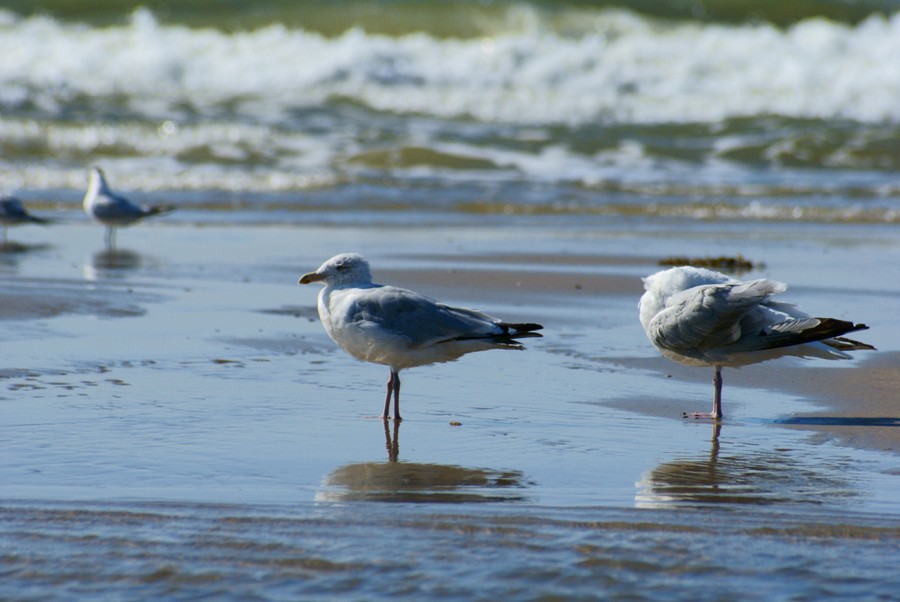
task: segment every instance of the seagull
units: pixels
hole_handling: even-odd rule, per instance
[[[543,329],[539,323],[508,323],[476,310],[448,306],[415,292],[401,288],[373,283],[368,261],[359,254],[348,253],[335,256],[324,263],[315,271],[302,275],[298,284],[321,282],[326,286],[318,295],[318,313],[328,336],[350,355],[360,360],[389,366],[390,374],[382,419],[388,420],[392,394],[394,405],[394,421],[402,421],[399,410],[400,382],[399,373],[402,369],[442,362],[453,361],[468,353],[492,349],[525,349],[516,339],[543,336],[533,331]]]
[[[103,171],[99,168],[95,167],[90,169],[88,187],[83,202],[84,211],[90,217],[106,226],[105,239],[106,247],[111,250],[115,248],[115,227],[130,225],[144,218],[171,212],[175,208],[169,205],[141,206],[136,205],[125,198],[115,193],[108,187]]]
[[[721,371],[724,366],[742,366],[788,355],[832,359],[850,359],[849,351],[875,348],[867,344],[845,338],[840,335],[867,329],[866,325],[830,318],[812,317],[790,304],[774,301],[769,298],[788,289],[784,283],[763,279],[742,282],[708,269],[684,266],[664,270],[643,279],[645,291],[639,302],[640,321],[648,338],[666,358],[691,366],[711,366],[715,368],[713,410],[709,413],[685,413],[684,417],[719,419],[723,417],[721,401],[722,379]]]
[[[20,200],[8,195],[4,195],[0,197],[0,223],[3,227],[3,245],[8,244],[8,228],[11,226],[30,223],[41,224],[48,224],[49,220],[32,215],[25,210]]]

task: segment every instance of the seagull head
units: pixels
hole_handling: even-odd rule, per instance
[[[709,269],[690,266],[680,266],[664,270],[643,278],[645,290],[656,293],[663,297],[667,298],[682,291],[698,286],[710,284],[723,284],[735,281],[726,275]]]
[[[105,179],[105,174],[101,168],[94,166],[89,169],[88,188],[96,191],[97,192],[103,191],[109,189]]]
[[[321,282],[328,286],[358,285],[371,283],[371,274],[368,261],[361,255],[354,253],[345,253],[333,257],[321,265],[316,271],[305,274],[299,279],[299,284],[308,284],[314,282]]]

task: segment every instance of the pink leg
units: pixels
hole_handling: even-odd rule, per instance
[[[390,418],[390,405],[393,389],[394,379],[392,371],[386,386],[387,386],[387,392],[384,409],[381,418],[386,421]]]
[[[400,388],[401,384],[398,371],[393,373],[394,385],[394,420],[398,422],[402,421],[399,408],[400,402]]]
[[[391,374],[387,384],[387,393],[382,418],[384,420],[388,420],[390,417],[390,405],[392,396],[393,396],[394,406],[394,420],[398,422],[402,420],[399,411],[399,405],[400,383],[398,372],[391,370]]]
[[[713,382],[714,386],[714,400],[712,412],[707,413],[701,412],[683,413],[683,418],[706,419],[711,419],[718,422],[724,417],[722,409],[721,396],[723,382],[720,366],[716,366]]]

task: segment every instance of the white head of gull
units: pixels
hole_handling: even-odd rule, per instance
[[[684,413],[685,417],[721,419],[723,415],[721,401],[722,380],[721,369],[725,366],[742,366],[788,355],[832,359],[848,359],[850,350],[871,349],[875,347],[840,336],[847,333],[867,329],[866,325],[830,318],[813,318],[793,305],[774,301],[769,297],[787,290],[786,284],[765,279],[742,282],[708,269],[684,266],[664,270],[643,279],[646,291],[639,302],[640,321],[649,339],[666,358],[691,366],[711,366],[715,368],[713,410],[709,413]]]
[[[318,297],[318,313],[328,336],[350,355],[360,360],[385,365],[391,368],[382,418],[388,419],[392,396],[394,401],[394,420],[401,421],[399,407],[400,383],[399,373],[402,369],[455,360],[468,353],[492,349],[525,349],[516,339],[542,336],[534,331],[541,329],[542,325],[531,323],[507,323],[479,311],[447,306],[421,294],[401,288],[373,283],[368,261],[359,254],[348,253],[335,256],[324,263],[315,271],[303,275],[299,280],[300,285],[319,282],[325,285]]]

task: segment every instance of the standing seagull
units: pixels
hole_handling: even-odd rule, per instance
[[[90,169],[88,187],[83,202],[84,211],[90,217],[106,226],[105,241],[108,250],[115,250],[115,227],[130,225],[144,218],[167,213],[173,211],[174,207],[167,205],[157,205],[148,207],[135,205],[127,199],[115,193],[110,189],[100,168],[95,167]]]
[[[542,325],[531,323],[505,323],[479,311],[448,306],[415,292],[391,286],[373,284],[369,264],[361,255],[351,253],[334,256],[314,271],[303,275],[299,280],[300,285],[320,281],[326,286],[318,295],[318,311],[327,335],[356,359],[389,366],[390,374],[382,419],[388,420],[392,394],[394,402],[394,420],[399,421],[400,369],[455,360],[467,353],[492,349],[525,349],[516,339],[542,336],[534,331],[541,329]]]
[[[29,223],[42,224],[48,224],[49,220],[34,216],[27,212],[19,200],[11,196],[4,195],[0,197],[0,223],[3,227],[3,236],[2,243],[4,246],[8,244],[8,228],[11,226]]]
[[[829,318],[813,318],[793,305],[769,300],[770,296],[787,290],[786,284],[764,279],[741,282],[715,271],[685,266],[662,271],[643,279],[646,291],[639,302],[640,321],[649,339],[665,357],[691,366],[711,366],[715,368],[713,409],[711,413],[684,413],[685,417],[721,419],[723,415],[721,405],[722,367],[747,365],[787,355],[833,359],[850,359],[846,351],[875,348],[869,345],[841,337],[847,333],[867,329],[867,325]]]

